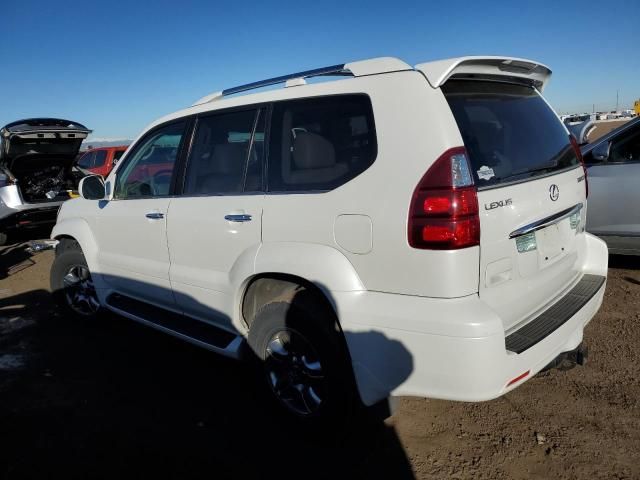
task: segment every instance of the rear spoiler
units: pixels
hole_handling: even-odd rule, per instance
[[[494,78],[502,77],[531,85],[542,91],[551,76],[551,71],[547,66],[530,60],[508,57],[488,56],[484,57],[476,56],[469,56],[418,64],[414,68],[423,73],[433,88],[439,88],[451,78]]]

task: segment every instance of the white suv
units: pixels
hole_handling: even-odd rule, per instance
[[[52,289],[68,312],[91,317],[102,307],[230,357],[254,356],[272,393],[287,410],[301,418],[323,418],[356,404],[373,405],[393,396],[408,395],[467,401],[489,400],[510,391],[568,352],[582,354],[583,331],[602,303],[607,271],[606,245],[584,231],[588,182],[576,144],[540,93],[551,73],[546,66],[527,60],[499,57],[465,57],[410,66],[396,58],[378,58],[297,73],[217,92],[148,126],[105,181],[95,176],[83,179],[80,198],[64,203],[52,235],[58,242],[51,280]],[[238,93],[283,82],[286,87],[242,95]],[[325,81],[305,81],[321,75]]]

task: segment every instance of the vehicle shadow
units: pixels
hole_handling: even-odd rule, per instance
[[[609,267],[612,268],[621,269],[640,270],[640,256],[632,255],[623,255],[609,254]]]
[[[28,337],[28,362],[16,372],[0,371],[0,478],[116,478],[120,477],[193,478],[211,477],[216,478],[414,478],[410,463],[394,428],[380,421],[356,422],[351,429],[317,438],[289,428],[257,382],[255,372],[248,363],[229,360],[111,313],[96,321],[84,322],[69,318],[53,307],[50,294],[42,289],[0,299],[0,316],[32,317],[36,324],[21,334]],[[386,340],[380,333],[350,332],[352,336],[364,338],[361,344],[375,346],[370,355],[378,355]],[[387,341],[392,351],[402,354],[402,363],[407,367],[411,357],[398,342]],[[12,347],[12,336],[8,334],[0,344],[0,355]],[[401,368],[403,378],[412,368]]]
[[[31,259],[32,255],[27,249],[28,245],[25,242],[29,240],[49,237],[50,229],[43,228],[39,228],[13,234],[9,237],[9,241],[7,245],[0,248],[0,280],[4,279],[13,274],[30,267],[35,263]]]

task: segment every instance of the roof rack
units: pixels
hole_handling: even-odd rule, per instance
[[[231,95],[251,90],[286,82],[286,86],[293,86],[305,84],[304,79],[309,78],[323,76],[349,76],[353,77],[405,70],[411,70],[412,67],[396,58],[390,57],[382,57],[366,60],[329,66],[290,74],[271,78],[234,87],[215,92],[204,97],[195,102],[192,106],[200,105],[206,103]]]
[[[239,86],[226,89],[221,92],[223,96],[231,95],[245,91],[282,83],[288,80],[300,78],[303,79],[321,76],[333,75],[350,76],[354,75],[348,70],[344,69],[345,65],[343,64],[320,68],[314,69],[286,75],[263,80]]]

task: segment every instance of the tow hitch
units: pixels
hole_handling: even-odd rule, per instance
[[[566,352],[560,354],[545,367],[542,371],[546,371],[555,368],[562,370],[568,370],[578,365],[582,366],[587,362],[588,354],[588,347],[582,342],[576,349]]]

